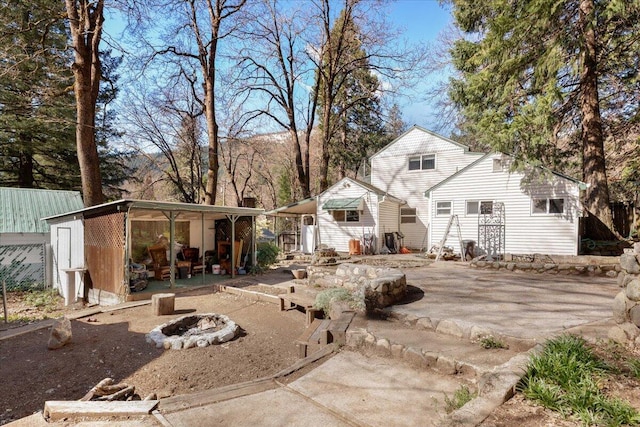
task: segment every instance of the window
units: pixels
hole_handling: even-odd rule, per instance
[[[450,201],[445,201],[441,202],[436,202],[436,215],[439,216],[451,215],[452,207],[452,202]]]
[[[333,210],[331,212],[333,219],[337,222],[359,222],[359,211],[355,210]]]
[[[466,201],[466,215],[489,214],[489,215],[493,213],[493,201]]]
[[[493,161],[493,172],[502,172],[504,169],[504,165],[503,160],[498,158],[494,158]]]
[[[564,213],[564,199],[556,199],[547,198],[543,199],[533,199],[532,206],[532,214],[560,214]]]
[[[416,223],[416,209],[414,208],[401,208],[400,215],[400,224]]]
[[[435,169],[435,154],[431,154],[427,155],[415,156],[409,158],[408,165],[408,170],[431,170]]]

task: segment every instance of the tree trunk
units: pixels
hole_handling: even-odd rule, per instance
[[[69,20],[75,55],[75,61],[72,67],[75,79],[74,86],[77,113],[76,134],[77,151],[80,170],[84,203],[86,207],[100,204],[104,202],[98,153],[95,138],[95,111],[101,77],[101,65],[99,57],[99,46],[104,19],[103,12],[104,0],[91,1],[87,0],[65,0],[66,7]]]
[[[584,206],[589,213],[599,219],[594,223],[601,223],[604,227],[591,228],[588,232],[590,237],[606,240],[614,237],[614,230],[610,204],[604,149],[604,140],[602,122],[599,104],[596,41],[594,6],[593,0],[580,0],[580,15],[584,44],[582,54],[581,93],[582,131],[583,157],[583,181],[588,185],[584,197]],[[588,223],[593,226],[594,220]]]
[[[333,101],[328,89],[325,89],[325,96],[323,104],[323,123],[321,142],[321,154],[320,177],[320,192],[324,192],[329,186],[328,179],[328,174],[330,157],[329,146],[330,148],[331,128],[331,111],[330,111]],[[325,87],[330,86],[325,81]]]
[[[219,165],[219,149],[218,138],[219,128],[216,120],[214,96],[214,87],[213,76],[209,76],[206,83],[205,104],[205,114],[207,123],[208,145],[208,164],[207,179],[204,204],[209,205],[215,205],[217,193]]]
[[[295,162],[297,175],[297,179],[302,191],[303,198],[308,198],[311,196],[309,174],[309,155],[307,149],[304,153],[296,129],[292,127],[290,128],[290,132],[295,148]]]

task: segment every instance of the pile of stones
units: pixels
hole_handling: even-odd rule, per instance
[[[609,332],[609,337],[617,342],[629,345],[632,347],[640,347],[640,242],[634,244],[633,249],[626,249],[624,254],[620,256],[620,262],[621,272],[618,277],[618,283],[622,289],[616,296],[614,300],[613,317],[616,324]]]

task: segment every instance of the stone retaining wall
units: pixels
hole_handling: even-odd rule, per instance
[[[616,278],[621,270],[617,257],[598,257],[592,256],[560,257],[544,255],[517,255],[505,254],[505,261],[489,261],[482,259],[475,259],[470,262],[471,267],[479,268],[514,271],[519,271],[552,274],[576,275],[603,276]]]
[[[616,296],[614,300],[613,311],[613,318],[617,325],[609,331],[609,338],[624,344],[628,344],[632,347],[640,347],[640,242],[634,244],[633,250],[627,250],[624,254],[620,256],[620,267],[622,271],[618,278],[618,283],[622,290]]]
[[[358,264],[345,263],[340,265],[334,270],[326,267],[312,266],[307,267],[307,273],[309,285],[327,287],[343,287],[364,298],[367,311],[390,306],[403,299],[407,292],[406,277],[400,270],[391,268],[383,268]]]

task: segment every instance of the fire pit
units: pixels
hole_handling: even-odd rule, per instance
[[[179,349],[195,347],[204,347],[215,344],[220,344],[231,340],[235,338],[239,331],[239,327],[231,320],[226,316],[213,313],[184,316],[162,325],[156,327],[146,335],[147,342],[155,344],[157,348],[174,349]]]

